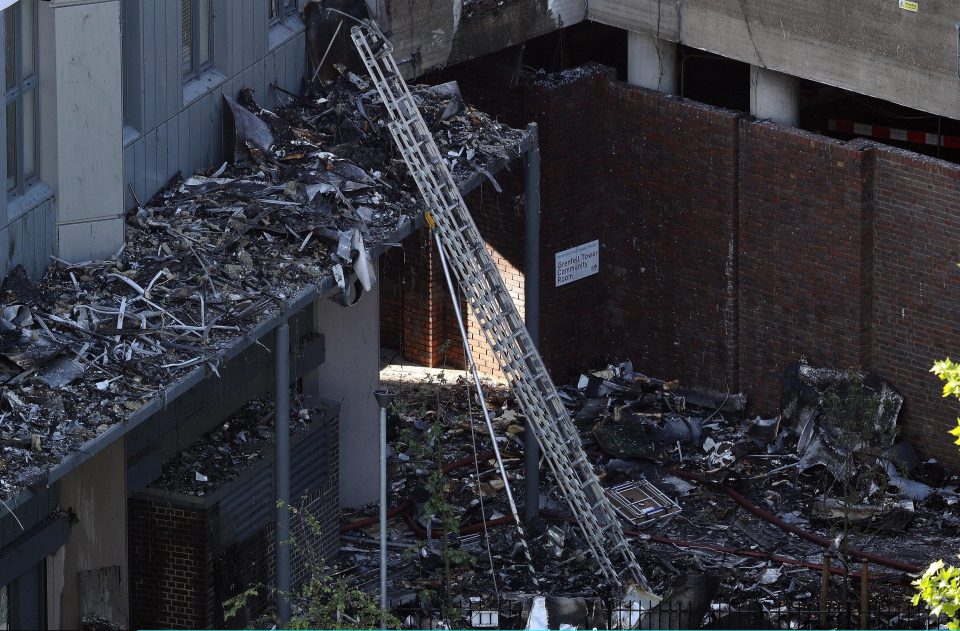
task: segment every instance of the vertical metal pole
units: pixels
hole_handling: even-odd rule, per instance
[[[379,419],[379,478],[380,570],[380,592],[381,628],[386,630],[386,615],[388,611],[387,576],[387,409],[393,402],[396,393],[388,389],[377,389],[374,394],[380,408]]]
[[[526,154],[526,161],[524,175],[525,221],[525,323],[531,339],[538,348],[540,344],[539,319],[540,315],[539,294],[540,262],[539,258],[540,236],[540,161],[538,127],[536,123],[530,123],[527,128],[528,133],[533,140],[533,144]],[[525,463],[525,502],[524,519],[528,525],[537,520],[539,512],[539,462],[540,450],[533,430],[528,419],[525,423],[524,443]]]
[[[380,421],[379,430],[380,434],[379,461],[380,472],[379,505],[380,541],[380,594],[381,612],[387,612],[387,494],[386,463],[387,459],[386,448],[386,421],[387,411],[385,407],[380,407]],[[384,619],[382,621],[382,628],[386,628]]]
[[[275,460],[276,467],[275,480],[277,500],[275,538],[277,578],[277,608],[280,628],[287,628],[290,618],[290,603],[289,596],[291,587],[290,570],[290,475],[289,378],[289,325],[285,322],[276,329],[275,338],[275,428],[276,437],[275,446],[276,451]]]
[[[829,554],[826,550],[823,555],[822,566],[822,578],[820,604],[820,629],[826,628],[828,615],[828,605],[830,573],[830,558]]]

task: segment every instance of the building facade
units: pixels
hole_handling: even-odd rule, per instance
[[[0,156],[8,176],[6,194],[0,197],[0,279],[20,264],[36,280],[52,260],[78,262],[108,258],[124,246],[124,213],[146,203],[178,173],[187,177],[203,167],[217,168],[224,160],[223,96],[237,98],[241,88],[251,88],[262,107],[275,108],[286,94],[299,94],[308,76],[303,2],[280,0],[7,0],[0,2],[6,91],[5,123],[0,127],[7,149]],[[0,628],[79,628],[84,615],[96,613],[123,627],[131,623],[130,576],[129,537],[144,525],[128,523],[129,500],[158,476],[163,461],[224,420],[257,391],[251,383],[272,384],[274,328],[287,321],[293,331],[290,374],[302,393],[335,401],[350,432],[331,431],[324,479],[344,479],[331,490],[324,487],[324,514],[335,523],[339,503],[360,505],[376,498],[376,472],[349,454],[368,449],[376,434],[377,410],[373,395],[379,368],[378,300],[376,288],[349,312],[317,293],[251,333],[224,370],[234,372],[234,383],[205,378],[190,384],[173,384],[149,420],[106,434],[97,447],[48,472],[0,509]],[[249,347],[260,348],[263,356],[251,357]]]

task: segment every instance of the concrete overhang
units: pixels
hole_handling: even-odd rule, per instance
[[[636,0],[588,0],[587,19],[664,39],[772,70],[881,99],[934,114],[960,119],[960,34],[955,4],[946,0],[920,1],[916,11],[901,8],[896,0],[865,0],[854,3],[838,3],[827,0],[686,0],[679,2]]]

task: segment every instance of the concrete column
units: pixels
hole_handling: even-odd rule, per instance
[[[72,527],[69,539],[57,564],[62,572],[62,588],[59,617],[63,629],[81,629],[81,618],[84,613],[98,614],[125,629],[128,623],[127,502],[125,444],[123,440],[117,440],[67,476],[61,482],[60,501],[62,506],[74,512],[77,520]]]
[[[123,221],[122,132],[123,128],[121,60],[120,7],[118,0],[79,3],[73,0],[38,2],[39,40],[39,97],[41,141],[41,179],[55,190],[56,198],[56,222],[59,257],[73,261],[109,256],[123,244]]]
[[[768,119],[784,125],[797,126],[799,122],[799,78],[756,66],[751,66],[750,85],[750,114],[760,119]]]
[[[660,91],[669,94],[676,94],[678,90],[677,67],[677,54],[676,43],[631,31],[628,35],[627,80],[630,84]]]
[[[331,300],[321,299],[315,304],[315,323],[317,330],[325,336],[325,360],[318,370],[304,378],[304,390],[306,394],[339,401],[341,405],[339,455],[340,500],[343,507],[358,507],[378,500],[377,448],[379,407],[372,394],[379,387],[379,283],[354,306],[345,308]]]

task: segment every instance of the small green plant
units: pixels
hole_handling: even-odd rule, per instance
[[[946,566],[943,560],[939,560],[930,565],[919,580],[912,582],[919,592],[913,598],[913,604],[917,605],[921,600],[931,607],[931,615],[937,615],[944,614],[950,618],[947,624],[948,629],[960,630],[960,621],[957,614],[960,609],[960,568],[952,566]]]
[[[948,629],[960,629],[960,568],[946,565],[943,560],[938,560],[930,565],[921,578],[912,583],[917,590],[912,603],[916,605],[922,601],[930,607],[933,615],[945,614],[949,619],[947,625]],[[960,398],[960,365],[948,358],[935,362],[931,371],[943,381],[943,396]],[[960,418],[957,426],[948,432],[958,438],[954,443],[960,445]]]
[[[948,358],[935,362],[931,371],[935,374],[944,382],[943,389],[943,396],[948,397],[952,396],[960,398],[960,364]],[[950,434],[956,437],[955,444],[960,445],[960,418],[957,418],[958,425],[949,431]]]
[[[301,555],[309,570],[309,577],[299,589],[289,595],[292,613],[289,625],[290,629],[362,629],[379,628],[382,620],[391,629],[401,628],[400,621],[390,613],[381,610],[377,596],[352,585],[346,576],[326,564],[322,557],[317,556],[311,546],[299,544],[292,536],[289,544],[293,547],[291,556]],[[264,594],[276,596],[281,593],[275,587],[261,584],[252,586],[223,603],[225,621],[229,621],[240,613],[250,600]],[[323,533],[321,524],[309,511],[289,505],[291,515],[299,516],[310,532],[319,539]],[[283,507],[283,503],[278,501],[278,507]]]
[[[467,564],[473,565],[476,561],[469,553],[451,545],[451,537],[459,534],[460,526],[460,518],[454,506],[447,501],[448,483],[440,465],[442,461],[442,436],[445,429],[442,422],[444,417],[442,408],[438,401],[437,420],[421,438],[433,451],[433,458],[437,468],[432,471],[424,486],[429,495],[423,513],[439,520],[443,533],[440,555],[444,565],[445,578],[443,616],[449,620],[455,620],[460,612],[452,605],[453,593],[452,567]]]

